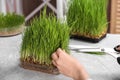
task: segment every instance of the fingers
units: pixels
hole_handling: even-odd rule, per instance
[[[58,48],[56,52],[53,53],[51,57],[52,57],[52,61],[53,65],[55,65],[57,68],[57,62],[59,59],[60,54],[64,52],[59,48]]]
[[[52,60],[53,65],[57,67],[57,65],[56,61]]]
[[[52,58],[53,60],[57,60],[59,58],[59,54],[60,54],[62,50],[59,48],[56,50],[57,51],[52,54]]]
[[[63,56],[64,58],[65,52],[66,54],[65,50],[63,50],[60,48],[59,47],[56,51],[56,52],[53,53],[51,57],[52,57],[52,61],[53,65],[58,66],[58,64],[57,64],[62,58]]]
[[[62,54],[66,53],[60,48],[58,48],[56,52],[58,56],[61,54]]]
[[[52,55],[52,59],[55,60],[59,59],[58,58],[58,55],[54,52]]]
[[[56,61],[56,59],[57,61],[59,57],[58,56],[56,52],[55,51],[52,55],[52,59]]]
[[[53,65],[57,67],[57,63],[56,62],[58,59],[59,58],[56,52],[55,51],[52,55],[52,59],[54,59],[52,61]]]

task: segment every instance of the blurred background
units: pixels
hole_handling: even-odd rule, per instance
[[[39,16],[40,11],[42,10],[45,5],[47,5],[47,13],[52,12],[58,17],[56,18],[59,18],[63,20],[65,19],[65,15],[66,15],[69,3],[69,0],[0,0],[0,12],[6,14],[8,12],[12,12],[22,15],[26,16],[25,17],[26,24],[29,24],[29,22],[33,17],[38,16]],[[119,34],[120,32],[120,0],[109,0],[108,7],[106,10],[106,11],[108,18],[109,25],[108,32],[109,33]]]

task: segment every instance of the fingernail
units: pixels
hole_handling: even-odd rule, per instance
[[[56,49],[59,51],[61,51],[61,48]]]

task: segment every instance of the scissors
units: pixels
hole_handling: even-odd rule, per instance
[[[103,52],[112,56],[116,59],[117,59],[118,64],[120,64],[120,55],[119,57],[116,53],[120,52],[118,51],[117,51],[111,48],[105,48],[95,47],[85,46],[73,45],[69,45],[69,49],[73,51],[80,52]],[[120,46],[119,45],[119,47],[120,47]]]

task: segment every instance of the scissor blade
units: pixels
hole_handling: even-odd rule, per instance
[[[91,48],[89,49],[93,48],[97,49],[96,48],[98,49],[100,47],[97,47],[87,46],[81,45],[69,45],[69,48],[72,49],[80,49],[78,48],[82,49],[86,48],[84,49],[89,48],[87,49]]]
[[[69,45],[69,49],[74,51],[85,52],[102,52],[101,49],[102,48],[96,47],[85,46],[77,45]]]

